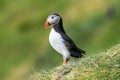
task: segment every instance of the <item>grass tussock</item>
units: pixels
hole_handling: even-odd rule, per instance
[[[55,69],[54,69],[50,71],[44,71],[38,72],[34,72],[34,74],[30,76],[28,80],[120,80],[120,44],[117,45],[109,49],[104,52],[91,56],[81,59],[77,60],[73,60],[69,61],[69,63],[68,64],[64,66],[60,66]]]

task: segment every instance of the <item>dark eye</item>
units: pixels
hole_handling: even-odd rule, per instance
[[[53,15],[51,18],[54,19]]]

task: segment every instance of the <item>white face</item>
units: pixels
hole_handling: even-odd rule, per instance
[[[47,21],[52,24],[57,24],[59,22],[60,18],[59,16],[55,15],[50,15],[49,17],[48,15]]]

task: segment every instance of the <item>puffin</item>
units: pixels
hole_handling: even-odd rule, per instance
[[[51,13],[53,14],[50,14],[45,22],[44,26],[46,29],[51,28],[51,30],[49,36],[49,42],[53,49],[59,53],[63,56],[63,65],[66,65],[71,55],[72,58],[73,57],[77,58],[81,58],[85,55],[85,51],[77,47],[71,38],[68,36],[63,27],[63,23],[62,19],[60,15],[56,13]]]

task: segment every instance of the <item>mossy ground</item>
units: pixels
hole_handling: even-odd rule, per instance
[[[30,76],[31,77],[27,80],[120,80],[120,44],[117,45],[109,49],[104,52],[102,52],[92,56],[86,57],[82,59],[74,60],[76,59],[70,60],[68,64],[64,66],[60,66],[50,71],[44,71],[38,72],[34,72],[34,74]]]

